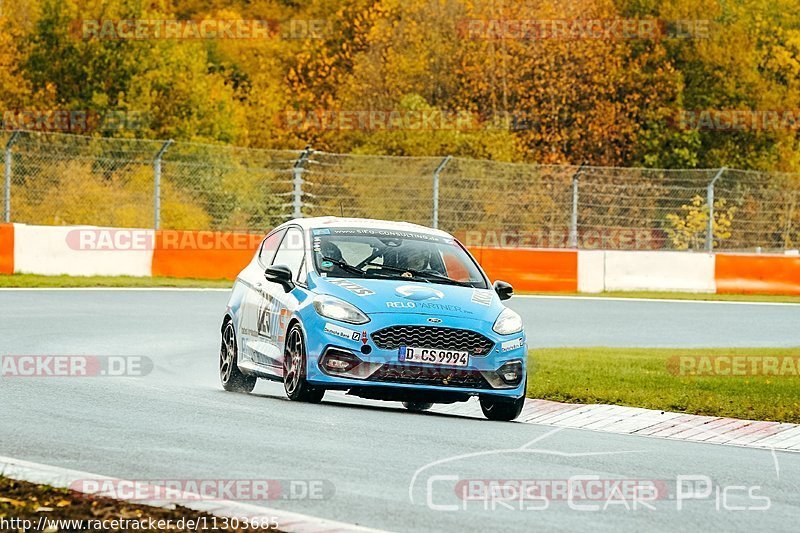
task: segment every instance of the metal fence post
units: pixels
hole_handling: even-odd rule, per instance
[[[160,229],[160,222],[161,200],[160,196],[161,174],[161,168],[162,158],[165,152],[174,141],[170,139],[163,144],[156,156],[153,163],[154,169],[154,229]]]
[[[6,144],[4,159],[4,221],[9,224],[11,220],[11,187],[12,165],[12,147],[19,135],[19,131],[14,131]]]
[[[440,174],[442,171],[452,158],[452,156],[448,154],[440,163],[434,171],[433,180],[433,195],[432,218],[432,226],[434,229],[438,229],[439,219],[439,201],[440,179]]]
[[[792,220],[794,216],[794,211],[797,203],[798,191],[793,191],[790,196],[790,200],[788,213],[784,237],[784,250],[788,250],[790,243],[794,244],[791,238],[792,224]]]
[[[293,176],[293,200],[292,204],[293,208],[293,218],[302,218],[303,196],[303,185],[304,181],[302,176],[304,171],[304,164],[309,158],[313,150],[309,144],[303,151],[295,163],[292,170]]]
[[[708,185],[707,190],[708,219],[706,233],[706,239],[705,248],[707,252],[713,252],[713,241],[714,211],[714,200],[715,194],[714,187],[716,182],[723,174],[727,167],[720,168],[715,176]]]
[[[572,200],[571,215],[569,233],[568,247],[574,248],[578,248],[578,214],[579,192],[579,183],[580,175],[587,164],[584,162],[579,167],[572,179]]]

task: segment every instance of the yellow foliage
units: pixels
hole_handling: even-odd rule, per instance
[[[680,206],[681,214],[667,214],[666,218],[671,227],[666,230],[674,248],[680,250],[699,250],[705,246],[709,216],[709,209],[707,203],[701,196],[697,195],[692,200],[691,204]],[[726,199],[720,198],[714,201],[714,218],[712,232],[715,246],[719,245],[721,241],[731,237],[730,230],[734,215],[737,209],[734,205],[726,208]]]
[[[153,186],[152,167],[145,165],[124,173],[108,173],[93,171],[90,163],[72,161],[67,163],[59,162],[47,166],[47,172],[26,179],[24,183],[15,183],[12,187],[14,218],[29,224],[64,225],[88,224],[100,226],[153,228]],[[195,204],[186,195],[176,191],[167,183],[162,186],[162,198],[167,198],[162,203],[162,228],[195,229],[209,227],[210,218],[203,208]]]

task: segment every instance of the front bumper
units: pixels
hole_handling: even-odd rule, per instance
[[[346,324],[316,316],[306,323],[308,352],[307,380],[312,384],[331,389],[344,389],[389,388],[394,390],[425,391],[466,396],[485,395],[519,398],[525,395],[526,360],[527,348],[523,333],[505,336],[467,325],[463,321],[449,320],[437,327],[468,330],[479,333],[493,342],[491,349],[486,354],[470,355],[468,366],[411,364],[400,361],[398,349],[381,349],[376,343],[372,333],[394,326],[419,327],[432,328],[427,315],[402,315],[402,324],[397,324],[397,315],[384,315],[377,318],[373,314],[371,323],[360,326]],[[331,359],[337,359],[335,365],[328,364]],[[427,345],[423,348],[439,348]],[[507,379],[514,374],[514,379]]]

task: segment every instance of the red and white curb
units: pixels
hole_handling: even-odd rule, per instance
[[[571,404],[535,399],[527,399],[518,422],[568,428],[592,430],[611,433],[636,435],[686,441],[718,444],[794,452],[800,452],[800,425],[796,424],[735,419],[731,418],[694,415],[623,406],[591,404]],[[450,415],[483,417],[477,402],[471,401],[463,403],[435,406],[432,411]]]
[[[381,533],[381,531],[352,524],[343,523],[292,512],[226,500],[202,500],[198,494],[183,493],[187,501],[154,501],[121,499],[132,503],[164,508],[173,508],[177,505],[196,511],[207,513],[222,517],[276,522],[280,531],[288,533],[336,533],[340,532]],[[76,486],[85,485],[87,480],[105,481],[107,486],[126,481],[108,477],[0,456],[0,475],[7,478],[60,488],[68,488],[74,490]],[[102,491],[79,490],[79,492],[100,497],[113,497],[113,494],[106,494]],[[99,482],[98,486],[105,485]]]

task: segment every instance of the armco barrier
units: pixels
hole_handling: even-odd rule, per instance
[[[152,230],[134,229],[101,228],[89,226],[32,226],[21,224],[14,224],[14,272],[47,275],[64,275],[84,276],[97,275],[118,276],[122,275],[139,276],[151,276],[152,246],[147,243],[152,241]]]
[[[469,248],[491,279],[501,279],[510,283],[519,291],[548,292],[576,292],[578,288],[578,253],[572,250],[514,249],[488,248]]]
[[[604,290],[609,291],[674,291],[708,293],[715,292],[714,254],[667,251],[606,251],[604,269]]]
[[[226,232],[158,230],[156,234],[152,263],[152,275],[182,278],[215,279],[228,279],[233,280],[252,258],[264,235]]]
[[[755,293],[800,295],[800,256],[773,256],[738,254],[716,254],[715,273],[717,293]]]
[[[521,292],[672,291],[738,293],[800,294],[800,257],[787,255],[717,254],[682,252],[590,251],[472,247],[471,251],[492,280],[504,279]],[[30,226],[21,224],[0,224],[0,274],[21,273],[41,274],[159,276],[208,279],[233,279],[251,259],[262,238],[260,234],[217,232],[103,228],[87,227]]]
[[[15,270],[14,263],[14,224],[0,224],[0,274],[13,274]]]
[[[578,251],[578,292],[585,293],[600,293],[605,291],[605,264],[606,252],[601,250],[591,250],[589,251]]]

